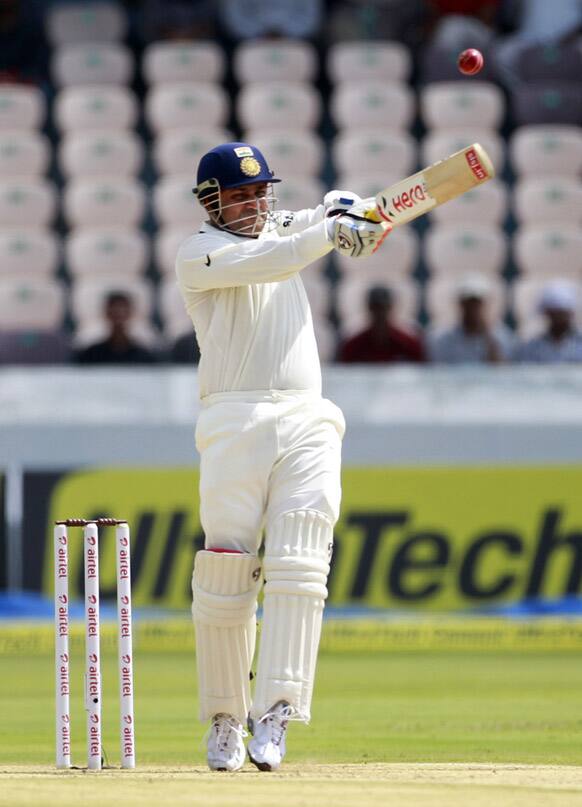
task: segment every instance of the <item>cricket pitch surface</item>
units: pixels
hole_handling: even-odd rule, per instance
[[[255,807],[374,807],[381,805],[416,807],[535,807],[582,807],[582,767],[562,765],[488,764],[484,763],[372,763],[368,764],[289,764],[276,773],[260,773],[249,765],[235,774],[213,773],[202,767],[169,767],[141,766],[133,771],[106,769],[100,772],[82,770],[58,771],[47,766],[0,766],[0,804],[15,807],[26,805],[73,807],[121,803],[126,807],[147,807],[160,804],[205,807],[238,807],[242,804],[251,804]]]

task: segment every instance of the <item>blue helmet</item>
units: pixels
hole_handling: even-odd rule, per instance
[[[200,161],[197,173],[197,185],[194,189],[194,193],[200,198],[204,196],[204,191],[216,190],[216,183],[220,189],[227,189],[257,182],[280,182],[281,180],[274,177],[263,155],[259,149],[246,143],[240,142],[231,142],[217,146],[205,154]]]

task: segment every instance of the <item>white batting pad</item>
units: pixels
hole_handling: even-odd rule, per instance
[[[299,511],[282,515],[267,532],[264,562],[264,614],[258,664],[255,696],[250,714],[257,721],[278,701],[285,700],[293,706],[296,712],[295,718],[306,722],[310,721],[310,710],[324,604],[327,594],[326,584],[333,537],[333,526],[327,517],[317,511]]]
[[[255,648],[257,595],[261,582],[260,562],[255,555],[224,553],[201,550],[196,554],[192,584],[193,594],[192,612],[195,627],[200,709],[199,716],[204,722],[219,713],[231,714],[245,724],[250,704],[250,671]]]

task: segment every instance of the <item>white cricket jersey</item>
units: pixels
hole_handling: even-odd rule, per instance
[[[327,236],[323,204],[312,210],[304,210],[297,213],[276,212],[280,224],[277,230],[254,239],[223,231],[207,223],[179,247],[176,263],[178,284],[194,326],[201,353],[198,375],[201,399],[213,393],[272,390],[307,390],[321,393],[321,371],[310,307],[299,271],[330,251],[333,247]]]

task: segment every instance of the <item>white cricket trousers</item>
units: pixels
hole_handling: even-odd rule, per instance
[[[307,510],[322,513],[333,525],[338,520],[341,496],[340,469],[342,440],[345,429],[344,415],[335,404],[313,392],[266,392],[215,393],[204,398],[196,429],[196,445],[200,455],[200,517],[207,549],[222,548],[257,554],[264,528],[268,543],[270,527],[284,513]]]

